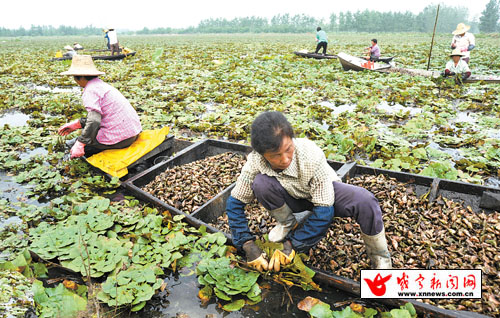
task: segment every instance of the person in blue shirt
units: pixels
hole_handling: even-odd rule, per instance
[[[107,29],[103,29],[103,31],[105,34],[105,36],[104,37],[107,43],[107,47],[109,51],[111,49],[109,36],[108,34],[109,30]]]
[[[317,54],[322,47],[323,49],[323,55],[326,55],[328,41],[326,33],[320,28],[322,27],[317,27],[316,40],[318,42],[317,45],[315,52]]]

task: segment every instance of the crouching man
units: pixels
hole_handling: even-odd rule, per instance
[[[307,252],[325,236],[334,217],[352,217],[360,226],[367,253],[373,268],[384,269],[391,268],[391,260],[387,245],[380,207],[377,200],[372,193],[363,188],[343,183],[329,165],[323,152],[314,142],[301,138],[294,138],[293,128],[281,112],[264,112],[255,119],[251,127],[251,143],[253,150],[244,166],[227,202],[226,210],[229,224],[235,246],[246,253],[248,265],[260,271],[265,270],[279,271],[281,266],[290,264],[296,252]],[[276,250],[273,255],[267,255],[254,243],[255,237],[250,231],[244,209],[254,198],[267,209],[272,217],[276,219],[278,225],[269,232],[269,240],[273,242],[283,242],[284,250]],[[300,227],[294,214],[308,210],[313,212]]]

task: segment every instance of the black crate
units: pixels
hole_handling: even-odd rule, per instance
[[[416,174],[388,170],[353,164],[346,164],[342,169],[344,173],[342,177],[344,182],[348,178],[369,174],[374,175],[382,174],[396,179],[401,182],[414,185],[417,195],[421,196],[428,193],[429,200],[432,201],[439,195],[448,199],[453,199],[454,201],[461,202],[466,206],[470,206],[473,211],[478,212],[483,211],[487,213],[495,211],[500,211],[500,204],[496,207],[491,207],[486,208],[483,206],[485,198],[488,194],[500,195],[500,189],[496,188],[483,186],[464,182],[447,180],[436,178],[428,177]]]
[[[157,164],[145,171],[125,181],[122,185],[135,196],[141,199],[163,208],[174,214],[188,215],[178,209],[169,205],[165,202],[143,190],[141,188],[151,182],[157,176],[168,169],[212,156],[227,152],[235,152],[245,155],[251,152],[251,147],[235,143],[209,139],[198,142],[190,146],[185,148],[176,154],[173,158]],[[204,207],[217,198],[214,198],[203,205],[200,209]],[[192,215],[198,211],[193,211]]]

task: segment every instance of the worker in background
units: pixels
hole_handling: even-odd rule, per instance
[[[328,42],[327,36],[325,32],[325,31],[322,30],[321,27],[317,27],[317,31],[316,36],[317,46],[315,51],[316,55],[322,47],[323,49],[322,55],[326,55]]]
[[[328,163],[322,150],[313,142],[304,138],[294,138],[293,128],[281,112],[263,112],[253,122],[251,128],[251,143],[253,150],[249,155],[233,190],[227,201],[226,211],[234,245],[245,252],[248,266],[260,271],[269,270],[279,271],[281,267],[290,263],[293,259],[296,252],[307,252],[319,242],[326,234],[334,217],[352,217],[360,226],[367,253],[374,268],[384,269],[391,268],[392,264],[387,245],[381,211],[378,201],[372,193],[363,188],[343,183]],[[268,236],[270,242],[283,242],[283,249],[275,251],[273,255],[267,255],[254,243],[255,237],[250,231],[244,209],[255,197],[278,223],[270,232]],[[298,225],[294,214],[308,210],[313,212],[302,225]]]
[[[107,29],[103,29],[104,34],[105,32],[104,38],[105,38],[108,50],[112,49],[111,48],[110,45],[110,41],[108,33],[110,31]]]
[[[444,72],[443,76],[452,76],[459,75],[462,82],[471,76],[471,72],[467,63],[463,59],[464,52],[457,48],[450,54],[451,60],[446,64],[446,68]]]
[[[88,113],[87,117],[75,120],[62,126],[58,131],[59,135],[65,136],[78,129],[82,129],[81,135],[68,144],[72,143],[70,154],[72,159],[85,155],[89,156],[107,149],[120,149],[129,147],[137,138],[142,129],[138,115],[127,99],[115,88],[103,82],[98,76],[104,74],[96,69],[91,56],[87,55],[77,55],[73,57],[70,69],[60,75],[72,75],[79,86],[84,88],[82,96],[83,104]]]
[[[470,51],[475,48],[475,38],[472,33],[466,32],[471,28],[463,23],[458,23],[456,30],[452,32],[453,36],[451,44],[451,49],[453,50],[457,49],[464,54],[462,58],[468,65],[470,60]]]
[[[381,55],[380,50],[377,39],[372,39],[371,42],[371,46],[366,48],[366,60],[369,60],[375,62],[379,59]]]
[[[77,52],[73,49],[74,48],[68,45],[67,45],[63,48],[67,50],[66,51],[63,56],[66,57],[71,57],[71,58],[76,55],[77,55]]]
[[[111,55],[114,55],[115,53],[119,54],[120,52],[119,42],[117,36],[117,34],[115,30],[111,28],[108,32],[107,34],[109,38],[109,42],[111,51]]]
[[[75,50],[83,50],[83,45],[82,47],[79,43],[75,42],[74,41],[73,48]]]

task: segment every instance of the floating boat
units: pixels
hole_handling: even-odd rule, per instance
[[[109,49],[84,49],[84,51],[89,52],[111,52],[111,50]]]
[[[380,62],[371,62],[366,60],[366,59],[353,56],[349,55],[345,53],[341,52],[337,56],[342,66],[345,71],[351,70],[358,71],[370,70],[375,71],[391,68],[391,65],[379,63]]]
[[[324,55],[320,53],[308,52],[299,51],[295,51],[294,54],[301,57],[311,58],[318,59],[336,59],[337,57],[336,55],[326,54]]]
[[[382,57],[382,56],[378,58],[377,62],[389,63],[396,57]],[[361,56],[359,58],[366,60],[366,58]]]
[[[371,70],[387,73],[399,73],[414,76],[420,76],[432,78],[439,78],[442,72],[427,70],[395,67],[390,65],[386,65],[375,62],[376,63],[366,64],[368,62],[365,58],[356,57],[343,53],[339,53],[338,58],[341,63],[344,70],[352,70],[356,71]],[[474,83],[478,82],[487,83],[500,83],[500,76],[490,75],[477,75],[473,74],[463,82],[466,83]]]
[[[235,185],[234,183],[190,214],[185,213],[143,190],[141,188],[154,180],[156,176],[168,169],[229,151],[244,154],[251,152],[251,147],[239,144],[215,140],[203,140],[178,151],[176,155],[124,181],[120,184],[137,198],[153,204],[161,209],[169,211],[172,215],[183,215],[186,222],[197,228],[203,226],[210,232],[219,232],[219,230],[209,224],[215,222],[225,211],[226,201]],[[499,204],[491,205],[491,196],[500,196],[500,189],[460,182],[428,177],[420,175],[387,170],[358,165],[354,163],[345,163],[328,160],[329,164],[344,182],[348,177],[368,174],[375,175],[382,174],[396,179],[400,182],[414,185],[417,190],[428,194],[430,202],[440,195],[447,198],[464,200],[476,212],[483,210],[487,212],[500,209]],[[466,311],[454,311],[440,308],[411,299],[377,299],[376,302],[397,308],[407,302],[413,303],[419,317],[443,317],[447,318],[488,317],[480,314]],[[360,293],[360,283],[349,278],[339,276],[329,272],[317,269],[312,269],[316,272],[315,280],[324,285],[339,289],[359,297]],[[229,234],[222,232],[228,239],[232,242]]]
[[[92,56],[92,59],[95,60],[120,60],[125,58],[126,57],[133,56],[137,53],[135,52],[136,51],[125,54],[105,55],[98,55]],[[64,56],[66,57],[56,58],[52,58],[51,61],[59,61],[70,60],[73,58],[69,56]]]

